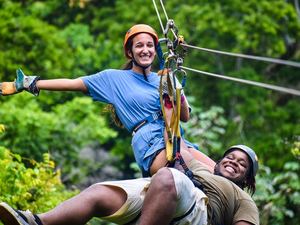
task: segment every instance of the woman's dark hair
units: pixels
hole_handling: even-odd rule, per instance
[[[104,107],[104,112],[106,112],[110,113],[111,117],[111,118],[116,126],[122,128],[124,128],[124,126],[120,120],[117,114],[116,113],[114,106],[111,104],[109,104]]]
[[[120,120],[117,114],[116,113],[114,106],[111,104],[107,104],[109,105],[106,105],[104,109],[106,111],[104,112],[109,112],[111,115],[111,117],[116,126],[121,127],[119,128],[124,128],[124,126]],[[133,64],[132,60],[128,60],[122,67],[123,70],[128,70],[132,69],[132,64]]]
[[[109,112],[111,115],[111,117],[116,126],[121,127],[119,128],[124,128],[124,126],[120,120],[117,114],[116,113],[114,106],[111,104],[109,104],[104,107],[105,112]],[[128,60],[127,61],[122,67],[123,70],[128,70],[132,69],[133,65],[133,63],[132,59]],[[125,49],[131,49],[132,47],[132,36],[128,41]]]
[[[117,114],[116,113],[114,106],[112,104],[108,104],[104,109],[106,113],[107,112],[111,113],[111,117],[116,126],[121,127],[119,128],[124,128],[124,126],[120,120]],[[131,70],[133,66],[133,59],[129,59],[122,67],[123,70]],[[132,49],[133,43],[133,39],[135,35],[131,37],[130,37],[127,42],[125,47],[125,51],[129,49]],[[145,70],[143,70],[143,74],[146,81],[147,79],[147,77],[145,73]],[[154,37],[153,38],[154,40]]]

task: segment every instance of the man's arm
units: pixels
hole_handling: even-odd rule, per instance
[[[186,163],[192,160],[192,159],[196,159],[197,160],[202,164],[212,173],[214,172],[214,168],[216,163],[209,157],[203,153],[197,150],[192,148],[188,148],[182,140],[181,149],[181,154],[183,157]]]

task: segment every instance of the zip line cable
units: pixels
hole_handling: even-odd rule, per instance
[[[167,14],[162,0],[160,0],[161,5],[167,21],[168,19],[169,21],[168,15]]]
[[[169,18],[165,9],[164,4],[162,0],[160,0],[161,6],[165,16],[166,20],[169,21]],[[175,38],[177,38],[177,36],[174,30],[172,29],[174,28],[170,28],[171,31]]]
[[[188,70],[189,71],[198,73],[210,76],[219,78],[233,81],[237,82],[251,85],[261,87],[272,90],[283,92],[294,95],[300,96],[300,91],[298,90],[282,87],[274,85],[267,84],[259,82],[241,79],[239,78],[230,77],[223,75],[212,73],[194,69],[188,67],[182,66],[180,66],[180,69]]]
[[[162,30],[164,33],[164,28],[161,18],[159,14],[159,12],[157,8],[157,6],[155,0],[152,0],[155,10],[157,14],[158,19]]]
[[[286,60],[279,59],[267,57],[257,56],[244,54],[238,53],[234,53],[217,50],[207,48],[199,47],[191,45],[184,43],[180,43],[182,46],[199,50],[213,53],[226,55],[230,56],[243,58],[256,60],[259,61],[263,61],[272,63],[285,65],[295,67],[300,68],[300,63],[298,62]],[[152,0],[159,20],[161,25],[162,30],[164,31],[163,25],[162,22],[155,0]],[[169,20],[168,16],[163,3],[162,0],[160,0],[161,6],[165,15],[166,19]],[[177,38],[176,34],[174,32],[172,28],[173,35]]]
[[[180,65],[178,69],[188,70],[189,71],[198,73],[209,76],[216,77],[222,79],[229,80],[237,82],[255,86],[277,91],[283,92],[289,94],[300,96],[300,91],[295,89],[288,88],[264,83],[248,80],[237,78],[227,76],[214,73],[212,73],[191,68]],[[256,60],[258,61],[262,61],[279,64],[296,67],[300,68],[300,63],[293,61],[284,60],[266,57],[256,56],[237,53],[233,53],[222,51],[199,47],[191,45],[184,43],[180,43],[181,46],[185,47],[213,53],[220,54],[237,57]],[[155,0],[152,0],[155,9],[163,32],[166,36],[165,31]],[[166,18],[169,22],[168,16],[164,6],[162,0],[160,0],[161,6],[164,12]],[[177,35],[171,27],[170,31],[171,30],[175,38],[177,38]]]
[[[296,67],[300,68],[300,64],[299,62],[283,60],[279,59],[271,58],[267,57],[263,57],[259,56],[249,55],[237,53],[233,53],[222,51],[205,48],[195,46],[187,44],[181,43],[182,46],[195,49],[213,53],[221,54],[231,56],[243,58],[252,59],[259,61],[271,62],[272,63],[281,64]]]
[[[164,34],[165,36],[167,31],[166,29],[165,31],[165,29],[162,22],[155,0],[152,0],[157,16],[161,27],[162,31]],[[166,20],[169,21],[169,19],[163,3],[162,0],[160,0],[161,6],[161,7],[163,10]],[[170,28],[171,31],[175,38],[177,38],[177,36],[174,30],[172,29],[174,28]]]

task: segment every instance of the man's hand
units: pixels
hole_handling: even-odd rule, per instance
[[[23,73],[21,69],[18,69],[17,72],[17,77],[15,81],[13,82],[4,82],[0,83],[0,95],[10,95],[18,93],[23,91],[24,90],[25,90],[36,96],[38,96],[39,93],[39,89],[37,88],[36,83],[39,79],[39,76],[27,76]]]

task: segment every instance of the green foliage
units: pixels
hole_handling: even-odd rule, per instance
[[[26,10],[18,3],[8,3],[3,5],[5,6],[0,8],[0,44],[0,77],[2,81],[3,78],[12,80],[15,76],[14,71],[20,67],[29,69],[32,72],[39,73],[50,70],[52,74],[57,75],[62,70],[70,70],[74,65],[71,55],[73,54],[65,39],[62,39],[57,35],[59,32],[57,28],[41,20],[26,13]]]
[[[67,102],[62,105],[56,105],[51,112],[43,111],[40,107],[37,99],[28,94],[21,94],[12,97],[2,104],[0,111],[0,117],[6,128],[4,133],[0,136],[1,144],[9,148],[25,157],[41,160],[43,153],[50,153],[61,168],[65,181],[77,181],[86,176],[89,161],[80,159],[79,154],[81,149],[90,145],[99,146],[105,143],[118,134],[107,126],[107,122],[104,117],[100,115],[98,104],[92,104],[92,100],[88,98],[75,98],[71,101]],[[76,169],[82,167],[82,172]]]
[[[222,1],[200,1],[190,0],[183,3],[177,0],[165,2],[169,15],[176,23],[187,42],[196,46],[234,52],[273,57],[299,61],[299,47],[297,43],[300,33],[299,18],[293,5],[286,1],[258,1],[254,0],[243,2],[238,0]],[[186,92],[197,99],[194,104],[204,109],[208,109],[213,105],[221,106],[224,110],[224,116],[228,122],[225,133],[219,137],[219,141],[226,146],[238,143],[243,143],[253,147],[258,153],[260,159],[275,170],[282,167],[284,163],[292,159],[292,154],[284,154],[289,150],[291,145],[299,136],[299,118],[300,107],[298,97],[270,91],[261,88],[205,76],[189,72]],[[298,69],[244,59],[218,55],[189,49],[184,62],[185,66],[193,68],[239,78],[294,88],[298,90],[299,84]],[[269,149],[273,150],[271,154]]]
[[[218,159],[217,154],[220,150],[224,150],[228,146],[224,146],[220,141],[220,137],[226,132],[227,121],[224,117],[224,111],[221,107],[213,106],[208,110],[206,111],[198,107],[192,106],[192,113],[191,118],[189,122],[182,125],[185,131],[185,135],[186,139],[199,145],[201,151],[205,153],[215,159]],[[189,102],[193,102],[191,98]]]
[[[25,73],[40,75],[44,80],[59,77],[73,78],[108,68],[119,68],[124,62],[122,44],[125,31],[135,23],[150,23],[158,32],[159,36],[163,37],[157,17],[151,1],[137,0],[128,1],[120,0],[86,1],[69,0],[59,1],[48,0],[42,1],[27,1],[8,0],[0,2],[0,81],[14,80],[16,68],[22,68]],[[270,173],[266,175],[268,182],[274,179],[286,164],[293,161],[295,156],[299,158],[299,149],[295,143],[299,142],[300,105],[297,97],[242,84],[209,77],[189,72],[185,92],[194,99],[192,120],[185,125],[187,139],[199,144],[203,151],[215,156],[224,148],[237,143],[247,144],[255,149],[262,165],[270,166]],[[43,153],[50,152],[63,171],[72,171],[71,166],[83,168],[85,174],[90,168],[83,162],[79,163],[78,156],[79,149],[87,146],[100,147],[92,141],[99,141],[102,148],[113,149],[113,153],[123,160],[116,166],[131,176],[130,168],[133,158],[128,133],[118,130],[119,135],[116,139],[112,130],[108,131],[108,118],[98,114],[102,107],[86,100],[73,100],[78,94],[50,93],[43,91],[37,100],[27,94],[21,96],[0,98],[0,123],[5,125],[0,126],[0,140],[2,145],[25,156],[41,159]],[[221,1],[215,0],[164,1],[168,17],[174,20],[176,25],[188,44],[225,51],[272,57],[296,61],[300,60],[299,44],[300,32],[299,13],[294,5],[298,1],[236,0]],[[225,75],[293,88],[299,88],[299,69],[251,60],[218,55],[202,51],[190,50],[184,60],[184,66]],[[284,224],[298,224],[290,221],[284,212],[290,210],[287,199],[278,197],[278,185],[273,193],[262,186],[266,195],[276,195],[267,201],[272,212],[268,218],[276,218]],[[160,12],[165,25],[164,12]],[[75,169],[74,177],[79,176]],[[82,106],[77,108],[76,103]]]
[[[254,199],[260,209],[260,214],[261,224],[264,225],[272,224],[276,225],[287,224],[299,224],[300,193],[300,185],[299,181],[300,167],[299,160],[285,163],[283,170],[280,173],[272,174],[269,167],[263,167],[260,169],[259,176],[257,180],[257,191],[255,195],[254,194]]]
[[[0,134],[4,132],[5,130],[5,126],[2,124],[0,124]]]
[[[0,201],[4,201],[16,208],[26,210],[24,209],[29,209],[35,212],[43,212],[52,208],[59,204],[62,201],[79,192],[77,191],[68,191],[61,182],[60,177],[60,170],[54,171],[54,163],[50,158],[49,154],[45,153],[43,156],[43,161],[39,162],[21,157],[20,155],[11,153],[8,149],[0,146],[0,165],[1,169],[0,178],[0,191],[1,189]],[[26,167],[25,163],[30,166],[31,167]]]
[[[292,151],[292,153],[295,157],[296,158],[299,160],[300,160],[300,141],[296,141],[292,147],[291,153]]]

